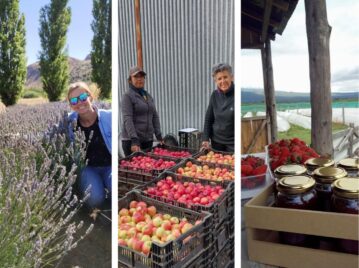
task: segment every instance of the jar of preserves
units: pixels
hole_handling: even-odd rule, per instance
[[[359,158],[345,158],[347,159],[342,159],[342,160],[338,162],[337,166],[346,170],[348,174],[349,177],[359,177]]]
[[[284,165],[277,167],[274,171],[274,176],[277,183],[281,178],[285,177],[292,176],[306,175],[307,170],[305,166],[304,165],[296,164],[286,164],[288,165]]]
[[[332,186],[333,190],[333,194],[331,200],[331,205],[332,211],[340,213],[359,214],[359,182],[358,178],[342,178],[344,179],[339,179],[334,182]],[[358,240],[339,239],[338,244],[343,251],[349,253],[355,254],[359,254]]]
[[[278,192],[276,196],[275,203],[277,207],[294,209],[298,209],[311,210],[316,209],[317,203],[317,195],[315,189],[315,180],[308,176],[302,176],[294,176],[284,177],[279,180],[276,187]],[[301,246],[306,245],[311,242],[311,237],[307,235],[303,234],[294,233],[286,232],[279,232],[279,237],[281,242],[292,245]]]
[[[312,175],[313,171],[318,168],[323,167],[327,167],[334,166],[335,162],[331,159],[327,158],[319,157],[317,158],[311,158],[307,160],[304,164],[307,169],[308,175]]]
[[[332,193],[332,183],[336,180],[347,176],[347,172],[344,169],[336,167],[322,167],[313,171],[313,178],[314,178],[316,182],[316,186],[315,186],[318,196],[318,209],[324,211],[330,211],[330,205]]]

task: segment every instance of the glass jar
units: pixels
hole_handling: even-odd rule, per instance
[[[345,158],[347,159],[342,159],[342,160],[338,162],[337,166],[346,170],[348,174],[349,177],[359,177],[359,158]]]
[[[307,160],[304,164],[307,169],[307,171],[308,175],[312,175],[313,171],[318,168],[323,167],[327,167],[334,166],[335,162],[331,159],[320,157],[316,158],[311,158]]]
[[[275,203],[277,207],[294,209],[298,209],[311,210],[316,209],[317,203],[317,195],[315,189],[315,180],[308,176],[290,176],[288,177],[284,177],[279,180],[276,187],[278,192],[276,196]],[[303,234],[294,233],[286,232],[279,232],[279,237],[280,241],[286,244],[301,246],[310,244],[311,240],[311,236]]]
[[[344,169],[335,167],[321,167],[313,171],[313,178],[314,178],[316,182],[316,186],[315,186],[318,196],[318,209],[322,211],[330,211],[330,205],[332,193],[332,183],[336,180],[347,176],[347,172]]]
[[[284,177],[293,176],[306,175],[307,170],[305,166],[304,165],[296,164],[286,164],[288,165],[284,165],[277,167],[274,171],[274,175],[276,182],[277,184],[279,180]]]
[[[359,180],[356,178],[342,178],[344,179],[339,179],[334,182],[332,186],[333,190],[333,194],[331,200],[331,205],[332,211],[342,213],[354,214],[359,215]],[[345,252],[355,254],[359,254],[358,240],[338,239],[338,244],[341,249]]]

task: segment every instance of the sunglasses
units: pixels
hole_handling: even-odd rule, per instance
[[[70,103],[71,105],[75,105],[78,104],[79,101],[84,102],[88,99],[89,95],[89,94],[85,92],[81,94],[77,97],[70,98]]]

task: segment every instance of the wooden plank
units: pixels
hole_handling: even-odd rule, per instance
[[[256,131],[260,126],[262,122],[262,121],[266,121],[266,118],[259,119],[255,117],[251,117],[253,118],[243,118],[241,124],[241,152],[243,153],[247,152],[248,148],[252,142],[252,140],[255,135]],[[268,125],[266,125],[266,131],[262,131],[259,135],[255,144],[252,149],[252,153],[257,152],[264,152],[265,148],[269,141],[267,140]]]
[[[263,23],[263,14],[258,12],[259,11],[253,10],[247,7],[243,7],[242,12],[241,10],[242,16],[246,16],[262,23]],[[280,21],[274,19],[269,16],[269,19],[268,24],[272,27],[276,27],[280,25]]]
[[[329,49],[331,28],[328,24],[327,17],[326,4],[325,0],[311,1],[313,0],[305,0],[306,26],[309,56],[310,84],[312,114],[311,127],[311,135],[312,147],[319,155],[332,157],[333,153],[332,124],[332,108],[331,85],[330,58],[330,51]]]
[[[264,43],[266,41],[267,37],[268,27],[269,25],[272,8],[272,0],[267,0],[265,3],[264,13],[263,18],[262,32],[261,37],[261,41]]]
[[[280,0],[273,0],[273,6],[285,12],[287,12],[289,8],[289,3],[288,1]]]
[[[136,35],[136,39],[137,57],[137,66],[143,68],[143,62],[142,43],[141,28],[140,9],[140,0],[135,0],[135,6],[134,4],[135,10],[135,21]]]
[[[252,149],[256,143],[258,139],[259,136],[263,130],[267,123],[266,120],[263,120],[260,126],[257,130],[247,151],[246,154],[250,154]]]
[[[350,129],[349,128],[344,130],[343,130],[339,132],[333,134],[333,140],[340,138],[346,135],[347,133]]]

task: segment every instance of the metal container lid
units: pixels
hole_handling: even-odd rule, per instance
[[[338,166],[343,168],[348,169],[359,170],[359,159],[357,158],[345,158],[347,159],[343,159],[338,162]]]
[[[325,167],[332,166],[336,163],[331,159],[320,157],[317,158],[311,158],[307,160],[304,164],[308,167],[314,168],[315,167]]]
[[[346,178],[339,179],[333,182],[332,186],[334,194],[345,198],[358,199],[359,199],[359,179],[357,178],[348,178],[350,177]]]
[[[311,189],[315,186],[315,180],[312,178],[308,176],[287,176],[289,177],[284,177],[279,180],[277,184],[277,190],[284,193],[291,194],[297,194],[306,192]]]
[[[347,173],[345,169],[336,167],[321,167],[314,170],[313,175],[314,179],[320,182],[327,183],[331,183],[336,180],[347,176]]]
[[[285,165],[282,165],[275,169],[274,173],[280,175],[300,175],[306,173],[307,169],[304,165],[294,164],[289,164]]]

